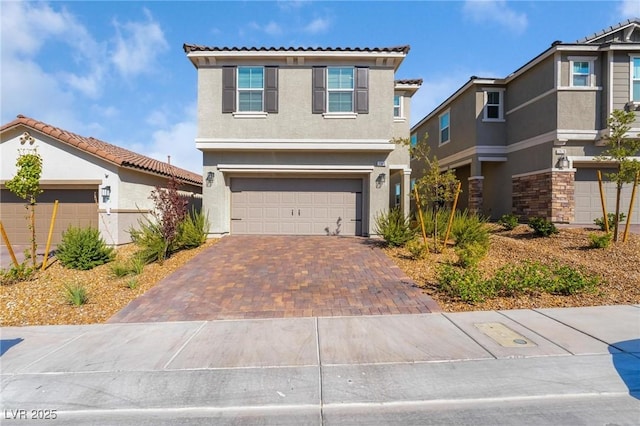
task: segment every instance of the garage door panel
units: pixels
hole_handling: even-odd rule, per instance
[[[602,217],[602,209],[599,186],[596,174],[596,169],[591,169],[583,168],[577,170],[575,180],[575,223],[593,224],[594,219]],[[603,183],[606,207],[608,212],[615,212],[616,191],[616,187],[614,183],[607,181]],[[630,202],[632,189],[631,185],[624,185],[621,197],[621,202],[622,212],[627,215]],[[630,222],[636,224],[640,223],[640,197],[637,197],[634,204],[634,211]],[[603,176],[610,170],[602,170]]]
[[[358,224],[361,219],[362,206],[356,204],[362,201],[361,191],[362,179],[281,179],[231,178],[232,203],[232,218],[241,220],[232,222],[232,233],[325,235],[335,231],[338,218],[342,219],[341,234],[348,235],[362,234]],[[239,226],[238,222],[260,222],[260,225],[249,225]],[[267,210],[274,204],[279,206],[277,210]],[[350,223],[349,227],[344,227],[346,222]]]
[[[59,201],[57,213],[52,236],[52,244],[57,244],[61,241],[63,232],[67,230],[70,225],[77,227],[91,227],[98,228],[98,213],[94,198],[97,191],[88,189],[60,190],[45,189],[43,193],[39,196],[35,211],[36,217],[36,241],[38,245],[46,244],[55,200]],[[21,245],[30,244],[31,234],[28,228],[28,211],[25,207],[25,202],[4,188],[0,193],[0,217],[6,229],[10,242],[14,245]],[[0,244],[4,244],[3,240]]]

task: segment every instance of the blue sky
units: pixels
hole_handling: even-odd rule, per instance
[[[22,114],[86,136],[92,136],[162,160],[171,154],[172,164],[198,172],[201,168],[201,153],[195,149],[196,120],[196,70],[186,58],[181,46],[184,42],[212,46],[266,46],[379,47],[409,44],[412,49],[397,73],[397,78],[423,78],[423,86],[413,99],[413,123],[417,122],[474,75],[485,77],[504,77],[546,49],[556,40],[571,42],[629,18],[640,17],[640,0],[598,1],[324,1],[197,1],[187,2],[87,1],[17,2],[0,0],[0,96],[0,116],[3,125]]]

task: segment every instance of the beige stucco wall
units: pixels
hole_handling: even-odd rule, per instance
[[[354,119],[329,119],[320,114],[312,114],[312,67],[279,67],[279,112],[269,114],[264,118],[239,118],[231,114],[221,114],[222,72],[221,68],[199,68],[198,73],[198,138],[260,139],[265,138],[290,139],[391,139],[393,135],[392,121],[393,117],[394,73],[393,68],[380,68],[370,67],[369,72],[369,114],[360,114]]]

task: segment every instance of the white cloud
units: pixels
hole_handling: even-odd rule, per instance
[[[304,25],[303,31],[308,33],[315,34],[326,32],[329,28],[331,24],[330,19],[326,18],[316,18],[305,26]]]
[[[195,139],[197,132],[197,125],[196,116],[197,106],[194,104],[188,107],[184,112],[181,121],[171,123],[171,120],[167,119],[165,111],[161,110],[152,112],[146,122],[152,120],[165,121],[164,125],[159,129],[153,132],[151,138],[151,143],[147,145],[139,144],[131,145],[129,149],[134,151],[162,161],[167,161],[167,156],[171,156],[171,164],[196,173],[201,173],[202,169],[202,152],[196,149],[195,144]]]
[[[115,49],[112,53],[112,61],[118,71],[123,75],[127,77],[133,77],[142,74],[151,73],[156,70],[156,63],[157,57],[168,49],[168,44],[164,36],[162,29],[158,23],[154,21],[150,13],[145,10],[147,18],[147,22],[135,22],[131,21],[123,24],[113,21],[117,34],[115,38]]]
[[[640,18],[640,1],[636,0],[622,0],[618,7],[619,12],[622,18]]]
[[[517,12],[508,6],[506,0],[466,0],[463,7],[463,13],[465,17],[479,23],[496,23],[515,33],[520,34],[524,32],[528,25],[528,20],[526,14]]]

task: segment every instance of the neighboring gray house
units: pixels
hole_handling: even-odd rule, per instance
[[[155,186],[165,186],[169,176],[174,175],[181,184],[181,192],[194,207],[201,208],[202,176],[91,137],[84,137],[25,116],[19,115],[16,119],[0,127],[0,218],[6,230],[12,245],[27,244],[30,240],[25,211],[25,201],[17,197],[6,188],[5,183],[16,175],[16,162],[20,148],[36,149],[44,161],[40,187],[45,191],[37,198],[36,215],[37,242],[43,250],[47,239],[54,202],[58,199],[59,205],[52,240],[53,244],[60,242],[62,233],[70,225],[82,227],[91,226],[99,229],[105,242],[111,246],[131,242],[128,229],[153,208],[153,203],[148,197]]]
[[[409,50],[408,46],[385,48],[275,48],[253,47],[207,47],[185,44],[183,49],[198,71],[198,130],[195,146],[203,152],[204,176],[203,205],[211,222],[211,235],[239,234],[368,235],[374,234],[374,217],[394,204],[408,209],[410,172],[408,149],[394,144],[393,137],[409,137],[410,98],[419,88],[422,80],[395,80],[395,73]]]
[[[603,136],[607,134],[607,118],[614,109],[636,111],[636,120],[630,133],[633,137],[640,132],[640,21],[636,18],[572,43],[554,42],[551,47],[505,78],[482,78],[474,76],[446,100],[411,129],[412,139],[421,140],[427,132],[432,154],[437,156],[442,168],[454,168],[463,185],[463,193],[459,205],[495,219],[506,213],[514,213],[524,217],[541,216],[560,223],[593,224],[593,219],[602,216],[596,170],[610,171],[613,164],[597,162],[595,157],[602,152]],[[613,184],[606,183],[606,200],[608,212],[614,211],[615,192]],[[640,201],[637,197],[631,223],[640,223]],[[625,212],[630,201],[631,185],[627,185],[623,201]]]

